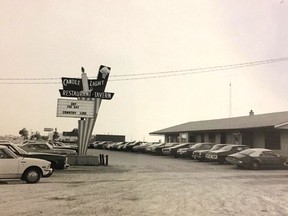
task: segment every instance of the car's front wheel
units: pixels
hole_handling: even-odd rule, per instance
[[[261,167],[260,163],[257,161],[253,161],[251,165],[251,169],[256,170],[260,169]]]
[[[39,168],[34,167],[36,168],[31,168],[27,169],[23,175],[23,180],[27,183],[36,183],[40,180],[41,176],[41,170],[40,172]]]

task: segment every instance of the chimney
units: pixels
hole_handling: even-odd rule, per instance
[[[250,109],[249,116],[254,116],[254,113],[252,109],[251,111]]]

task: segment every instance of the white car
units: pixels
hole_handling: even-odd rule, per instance
[[[50,176],[50,173],[53,172],[50,162],[45,160],[32,158],[26,158],[18,156],[11,151],[11,150],[6,147],[2,146],[0,146],[0,179],[19,179],[23,180],[27,183],[35,183],[39,181],[41,177],[46,177]]]

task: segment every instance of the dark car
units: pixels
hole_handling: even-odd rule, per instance
[[[191,147],[196,143],[182,143],[171,147],[166,147],[162,149],[163,156],[164,155],[170,155],[176,157],[174,158],[180,157],[177,154],[177,150],[181,148],[187,148]]]
[[[269,149],[259,148],[254,148],[250,149],[247,149],[243,151],[233,154],[229,155],[226,159],[229,163],[235,165],[239,168],[259,169],[264,168],[288,168],[285,164],[288,158],[288,157],[281,156]]]
[[[160,146],[160,147],[166,144],[167,143],[157,143],[147,146],[145,151],[147,152],[145,153],[152,153],[156,154],[157,153],[156,148]]]
[[[67,157],[62,155],[45,153],[27,152],[21,148],[14,144],[10,143],[0,143],[1,146],[5,146],[11,150],[16,155],[28,158],[34,158],[43,159],[51,162],[51,168],[58,170],[60,170],[65,169],[69,167],[69,164],[67,164]]]
[[[131,142],[124,146],[126,147],[123,147],[123,150],[128,151],[134,152],[133,151],[133,147],[134,147],[141,144],[143,142],[137,141],[139,142],[134,141],[136,142]]]
[[[192,156],[194,151],[199,150],[208,150],[212,148],[215,144],[213,143],[196,143],[196,144],[189,148],[187,150],[186,156],[190,158],[195,159]]]
[[[146,153],[146,149],[150,146],[154,144],[154,143],[143,142],[142,144],[141,142],[141,144],[134,147],[133,146],[133,151],[136,152],[142,153]]]
[[[206,159],[210,161],[217,162],[221,164],[225,163],[226,162],[226,158],[228,155],[236,153],[244,150],[249,148],[249,147],[245,145],[230,144],[218,150],[212,151],[207,152],[205,156]]]
[[[204,161],[206,160],[206,156],[205,158],[207,152],[212,151],[218,150],[224,147],[225,146],[227,146],[227,144],[218,144],[214,145],[211,149],[199,150],[195,150],[193,153],[193,158],[198,160],[200,161]]]
[[[162,155],[163,154],[162,150],[163,148],[167,148],[172,147],[180,143],[164,143],[166,144],[156,146],[153,152],[154,153],[156,153],[158,155]]]

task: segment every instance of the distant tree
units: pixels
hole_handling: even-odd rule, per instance
[[[24,128],[20,130],[19,133],[21,136],[22,138],[23,136],[24,140],[27,140],[29,135],[28,130],[25,128]]]
[[[53,140],[55,140],[59,138],[60,137],[58,132],[56,130],[53,134]]]
[[[72,131],[73,136],[78,136],[78,128],[74,128]]]
[[[40,140],[41,138],[41,136],[39,132],[34,133],[36,134],[31,135],[30,139],[33,140]]]

